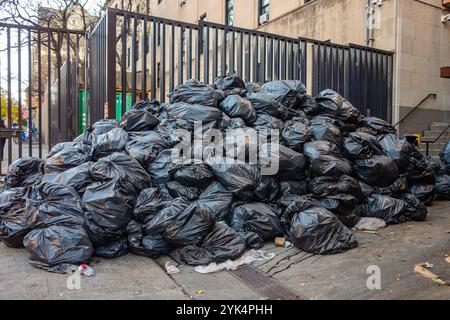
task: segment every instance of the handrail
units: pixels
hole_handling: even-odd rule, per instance
[[[433,141],[421,141],[426,144],[426,155],[429,156],[429,145],[432,144],[436,143],[444,134],[445,133],[450,129],[450,125],[448,125],[445,130],[443,130],[439,136]]]
[[[413,113],[427,100],[431,97],[433,97],[435,100],[437,96],[438,95],[434,93],[430,93],[432,94],[429,94],[417,104],[414,108],[399,121],[394,125],[394,128],[398,126],[400,124]]]

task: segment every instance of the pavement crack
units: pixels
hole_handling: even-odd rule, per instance
[[[274,268],[272,268],[267,272],[268,276],[272,278],[273,277],[277,274],[278,274],[288,269],[292,266],[299,263],[304,261],[310,258],[316,256],[313,254],[311,254],[301,259],[294,261],[293,262],[288,264],[285,268],[278,270],[271,274],[268,273]]]
[[[274,264],[267,272],[268,273],[269,273],[274,269],[278,267],[280,263],[286,260],[290,260],[293,257],[298,255],[303,252],[302,251],[298,251],[293,254],[287,256],[281,259]]]

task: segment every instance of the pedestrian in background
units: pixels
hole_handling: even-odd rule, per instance
[[[0,137],[0,161],[3,161],[4,159],[4,148],[6,140],[6,138],[2,137]],[[3,119],[1,119],[0,124],[0,131],[1,131],[6,128],[5,123]]]

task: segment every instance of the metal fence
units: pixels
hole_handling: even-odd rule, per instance
[[[10,165],[17,157],[32,156],[42,157],[49,147],[56,143],[73,139],[78,133],[77,126],[70,120],[75,116],[78,109],[78,95],[73,93],[81,82],[84,54],[81,48],[85,47],[84,40],[86,35],[82,32],[40,27],[0,23],[0,94],[2,123],[4,127],[0,128],[0,138],[7,144],[7,151],[2,160]]]
[[[193,24],[113,9],[109,9],[90,36],[91,78],[91,123],[107,115],[112,118],[117,117],[126,112],[127,95],[131,95],[132,105],[139,99],[156,99],[165,102],[169,93],[186,79],[194,78],[206,83],[212,83],[215,77],[235,72],[246,81],[262,83],[274,80],[301,80],[311,91],[314,96],[326,88],[334,89],[342,94],[364,113],[389,120],[392,106],[392,69],[393,53],[366,47],[351,45],[342,45],[305,38],[291,38],[269,33],[218,24],[200,20],[197,24]]]

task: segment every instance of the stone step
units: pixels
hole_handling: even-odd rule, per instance
[[[439,157],[441,150],[439,149],[430,149],[429,152],[429,156],[430,156],[436,159],[439,159]],[[426,149],[424,149],[420,148],[419,150],[422,154],[426,155]]]
[[[445,130],[448,126],[448,124],[439,124],[435,125],[431,125],[431,131],[439,131],[441,132]],[[450,129],[448,130],[449,132],[450,130]]]
[[[436,143],[434,144],[430,144],[429,147],[431,149],[437,149],[442,150],[442,148],[447,144],[443,143]],[[419,146],[420,149],[422,149],[426,150],[426,143],[421,143]]]
[[[441,135],[442,131],[425,131],[423,137],[423,139],[428,140],[433,140],[440,136]],[[450,138],[450,129],[449,131],[443,134],[442,134],[443,135],[439,138],[449,142]]]

